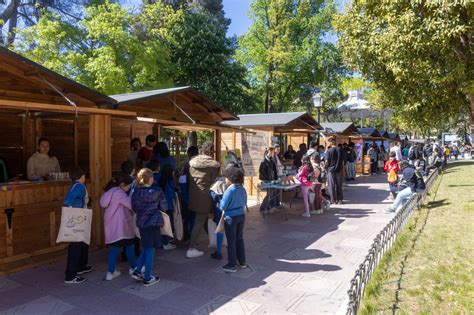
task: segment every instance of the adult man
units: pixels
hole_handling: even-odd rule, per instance
[[[402,153],[401,151],[399,142],[395,142],[393,147],[391,148],[390,152],[395,152],[396,156],[396,158],[398,161],[402,161],[403,159]]]
[[[347,161],[346,165],[347,179],[350,180],[355,180],[356,174],[355,166],[355,162],[357,157],[357,155],[354,148],[354,143],[350,142],[347,147]]]
[[[422,159],[422,153],[419,144],[414,144],[414,145],[410,147],[408,154],[408,159],[410,164],[416,166],[414,167],[418,167],[421,159]]]
[[[335,138],[329,138],[328,142],[330,146],[326,154],[325,166],[328,173],[328,191],[331,198],[331,203],[337,203],[342,204],[343,199],[342,186],[342,177],[340,173],[342,169],[343,165],[343,160],[344,156],[339,152],[342,151],[342,146],[339,150],[336,144]]]
[[[301,143],[299,146],[299,151],[296,153],[293,164],[296,169],[298,169],[302,166],[302,162],[301,160],[303,156],[307,153],[307,147],[305,143]]]

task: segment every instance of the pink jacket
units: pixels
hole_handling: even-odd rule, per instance
[[[105,243],[110,244],[123,239],[130,239],[135,237],[133,218],[133,213],[131,205],[131,199],[120,187],[115,187],[104,193],[100,200],[100,206],[105,208],[104,221]]]
[[[310,173],[307,166],[305,165],[303,165],[299,170],[296,178],[300,181],[302,186],[312,186],[313,184],[308,178],[308,177],[310,174]]]

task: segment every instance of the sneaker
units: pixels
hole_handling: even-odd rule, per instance
[[[313,215],[319,214],[319,211],[317,210],[313,210],[309,212],[312,216]]]
[[[166,250],[171,250],[176,248],[176,246],[170,243],[169,243],[165,245],[163,245],[163,249]]]
[[[244,262],[239,262],[238,264],[240,268],[244,269],[248,268],[248,265]]]
[[[218,260],[222,260],[223,257],[222,254],[218,254],[217,251],[213,253],[211,253],[210,257],[211,255],[211,258]]]
[[[228,265],[223,266],[222,268],[224,272],[229,273],[233,273],[237,272],[237,270],[236,266],[231,266],[227,264]]]
[[[310,218],[312,216],[308,213],[303,213],[302,216],[306,218]]]
[[[143,281],[143,279],[144,277],[142,273],[140,273],[136,270],[135,269],[131,275],[131,277],[137,281]]]
[[[386,213],[395,213],[395,210],[393,210],[389,208],[388,208],[383,211]]]
[[[146,286],[151,286],[158,283],[160,280],[160,278],[159,277],[151,276],[149,277],[151,278],[147,280],[143,280],[143,285]]]
[[[105,280],[110,281],[120,276],[121,274],[121,272],[116,270],[112,274],[111,272],[107,272],[105,279]]]
[[[187,250],[186,254],[186,258],[196,258],[204,255],[204,252],[198,250],[194,248],[191,248]]]
[[[85,278],[76,276],[77,277],[75,277],[71,280],[65,280],[64,283],[69,284],[76,284],[84,282],[86,280]]]
[[[77,272],[77,275],[80,275],[88,273],[92,271],[93,270],[92,266],[86,266],[85,268]]]

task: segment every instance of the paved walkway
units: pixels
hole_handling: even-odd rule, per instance
[[[393,216],[382,212],[387,206],[388,189],[384,175],[361,177],[344,188],[346,204],[335,206],[325,214],[306,219],[301,217],[302,200],[293,205],[288,221],[284,221],[284,214],[277,213],[263,219],[254,206],[247,217],[245,233],[247,260],[251,268],[232,274],[225,274],[219,269],[225,261],[215,261],[206,256],[191,260],[185,258],[183,248],[169,252],[159,251],[156,256],[155,271],[161,278],[160,284],[146,288],[124,275],[112,281],[103,281],[106,269],[106,250],[98,251],[90,254],[90,262],[96,270],[86,276],[87,282],[77,285],[67,285],[62,282],[65,262],[56,263],[0,278],[0,314],[210,314],[327,314],[344,313],[350,281],[376,235]],[[125,264],[119,262],[118,269],[125,273],[128,269]]]

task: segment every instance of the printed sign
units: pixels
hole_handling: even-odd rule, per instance
[[[253,133],[242,133],[242,162],[246,177],[247,176],[257,176],[260,164],[263,159],[265,150],[268,145],[269,140],[268,136],[268,132],[264,131],[257,131]]]

